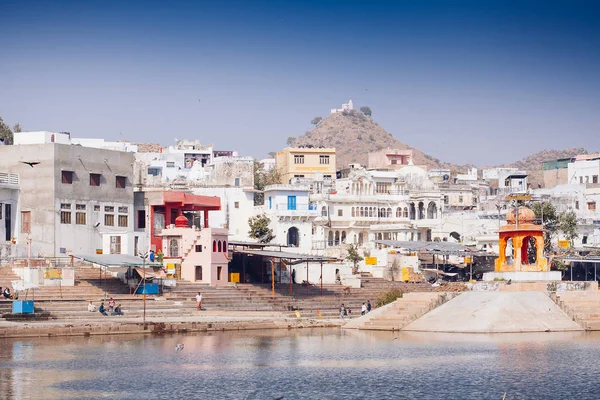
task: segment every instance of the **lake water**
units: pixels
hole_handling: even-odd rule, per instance
[[[553,333],[486,335],[404,333],[378,333],[325,329],[309,330],[245,332],[227,332],[163,336],[115,336],[0,340],[0,398],[35,399],[94,398],[139,399],[485,399],[521,399],[600,399],[600,335],[592,333]],[[177,343],[184,344],[184,351],[175,352]]]

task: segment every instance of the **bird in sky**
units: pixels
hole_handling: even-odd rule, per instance
[[[32,168],[36,165],[40,164],[40,162],[32,161],[33,162],[20,161],[20,162],[28,165]]]
[[[177,344],[175,349],[177,353],[178,352],[179,352],[183,350],[184,348],[184,344]]]

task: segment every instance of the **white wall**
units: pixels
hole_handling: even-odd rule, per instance
[[[585,184],[588,183],[593,183],[594,177],[595,175],[596,179],[596,183],[600,183],[600,160],[595,160],[585,161],[577,161],[568,164],[568,183],[574,184],[581,183]]]

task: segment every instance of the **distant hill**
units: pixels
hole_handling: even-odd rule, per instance
[[[368,158],[368,153],[386,148],[399,149],[411,149],[413,153],[413,162],[417,165],[425,165],[432,168],[466,169],[455,165],[444,162],[406,144],[401,142],[379,125],[370,117],[357,110],[351,110],[330,115],[311,131],[299,137],[294,141],[293,146],[336,147],[337,169],[345,168],[351,163],[359,163],[367,166]]]
[[[500,166],[503,167],[512,167],[526,170],[529,175],[528,179],[530,184],[534,188],[538,187],[538,184],[543,186],[543,181],[542,162],[565,158],[570,158],[580,154],[588,154],[587,150],[583,148],[568,148],[563,150],[544,150],[531,155],[513,163]]]

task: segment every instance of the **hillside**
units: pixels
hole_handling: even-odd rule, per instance
[[[351,163],[359,163],[366,166],[368,159],[368,153],[386,148],[401,149],[413,149],[413,162],[417,165],[425,165],[431,168],[449,168],[453,170],[462,168],[455,165],[443,162],[426,154],[421,151],[401,142],[380,126],[371,118],[356,110],[332,114],[323,120],[316,128],[295,140],[293,146],[336,147],[337,168],[345,168]]]
[[[513,163],[500,166],[503,167],[512,167],[526,170],[529,175],[529,182],[533,188],[538,187],[538,183],[543,186],[543,181],[542,162],[565,158],[569,158],[581,154],[588,154],[587,150],[583,148],[568,148],[563,150],[544,150],[531,155]]]

